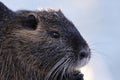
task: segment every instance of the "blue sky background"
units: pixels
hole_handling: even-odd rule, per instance
[[[120,36],[120,0],[0,0],[1,1],[5,3],[9,8],[15,11],[17,10],[24,9],[35,10],[39,8],[53,8],[57,9],[61,8],[63,12],[76,26],[82,35],[88,42],[92,50],[92,58],[90,63],[87,68],[92,70],[93,77],[91,80],[119,80],[120,78]],[[88,79],[89,80],[90,80],[90,78]],[[87,77],[86,79],[87,80]]]

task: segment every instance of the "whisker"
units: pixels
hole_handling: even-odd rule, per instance
[[[69,65],[70,58],[67,59],[67,61],[65,62],[65,64],[63,65],[64,66],[63,72],[62,71],[61,80],[63,80],[63,78]],[[65,66],[64,65],[65,65]]]
[[[64,58],[63,58],[59,61],[58,61],[50,71],[46,77],[45,80],[50,80],[48,79],[52,76],[50,75],[54,76],[53,75],[52,73],[62,64],[63,64],[66,59]]]

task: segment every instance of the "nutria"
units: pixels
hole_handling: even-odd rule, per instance
[[[71,21],[68,20],[64,15],[61,10],[55,10],[51,9],[38,11],[20,10],[15,12],[6,7],[3,3],[0,2],[0,80],[83,80],[83,74],[81,74],[81,72],[77,70],[77,68],[83,66],[89,61],[90,57],[90,50],[87,43],[80,34]]]

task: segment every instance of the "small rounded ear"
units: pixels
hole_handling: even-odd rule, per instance
[[[29,14],[27,17],[26,16],[22,22],[24,28],[30,30],[36,30],[37,29],[38,21],[38,20],[34,14]]]
[[[9,17],[12,13],[12,11],[8,8],[1,2],[0,3],[0,20],[4,19],[5,18],[9,18]]]

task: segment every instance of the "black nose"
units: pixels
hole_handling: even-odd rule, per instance
[[[80,55],[81,59],[82,58],[88,57],[88,53],[84,52],[81,52]]]
[[[80,59],[81,59],[85,58],[90,57],[90,49],[88,48],[84,48],[80,50],[82,51],[79,52]]]

